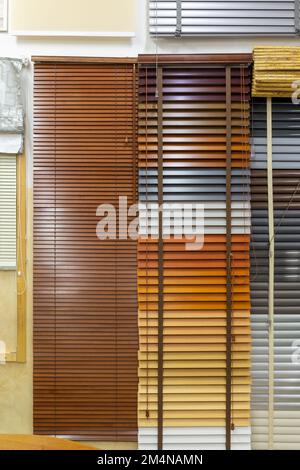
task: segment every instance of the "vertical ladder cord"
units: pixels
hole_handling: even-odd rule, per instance
[[[268,313],[269,317],[268,321],[269,329],[269,397],[268,422],[268,443],[269,449],[273,449],[274,425],[274,250],[275,246],[274,219],[273,188],[273,176],[272,153],[272,98],[267,98],[267,174],[268,196],[268,209],[269,231],[269,275],[268,298]]]
[[[232,163],[231,159],[232,145],[232,112],[231,79],[231,67],[227,65],[226,70],[226,261],[227,280],[226,283],[227,286],[226,291],[226,450],[231,450],[232,411],[231,409],[232,387],[232,271],[232,236],[231,193]]]
[[[175,36],[177,37],[181,37],[182,33],[182,0],[176,0],[176,25]]]
[[[158,199],[159,213],[158,256],[158,360],[157,383],[157,445],[159,451],[163,449],[163,404],[164,356],[164,252],[163,229],[163,214],[162,210],[163,200],[163,71],[162,67],[158,67],[157,72],[157,90],[158,94],[157,107],[157,129],[158,151]]]

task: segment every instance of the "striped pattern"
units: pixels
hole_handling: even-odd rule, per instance
[[[299,316],[300,294],[300,271],[299,267],[300,241],[300,158],[297,150],[300,146],[300,109],[287,99],[273,99],[273,176],[275,243],[275,271],[274,360],[274,434],[272,438],[274,449],[300,449],[300,323]],[[252,367],[253,382],[252,387],[252,425],[253,429],[252,444],[254,449],[266,449],[268,445],[268,410],[269,404],[268,367],[269,363],[268,306],[268,221],[266,155],[266,103],[265,99],[255,99],[253,105],[253,135],[254,149],[251,184],[252,202],[252,226],[251,230],[253,239],[251,254],[251,291],[253,348]]]
[[[225,450],[225,429],[217,426],[213,427],[203,426],[196,427],[164,427],[164,450],[197,450],[201,451],[208,450]],[[232,450],[251,450],[250,439],[251,431],[250,427],[237,427],[232,433]],[[156,450],[157,428],[146,428],[139,428],[139,441],[141,450]]]
[[[137,441],[137,331],[136,244],[133,240],[97,239],[96,229],[104,214],[96,211],[100,204],[111,204],[118,209],[119,196],[127,196],[129,205],[134,203],[136,198],[135,175],[136,157],[135,66],[131,63],[96,63],[58,62],[46,60],[35,64],[34,101],[34,268],[33,279],[34,325],[33,413],[35,434],[66,436],[71,439],[107,441]]]
[[[190,449],[206,448],[225,448],[226,376],[226,274],[227,270],[226,251],[226,135],[225,66],[206,66],[196,68],[186,65],[177,65],[172,67],[162,66],[163,82],[163,197],[165,203],[196,203],[204,205],[205,223],[204,245],[201,250],[186,251],[186,237],[178,241],[173,232],[163,242],[164,341],[163,383],[164,449],[186,449],[188,436]],[[247,68],[237,66],[232,68],[233,146],[232,160],[233,168],[231,191],[232,205],[232,267],[231,271],[233,316],[232,373],[232,405],[233,423],[244,437],[239,441],[241,448],[249,448],[250,386],[250,325],[249,256],[250,237],[249,188],[249,73]],[[139,442],[142,449],[157,449],[158,318],[158,240],[147,237],[145,231],[139,241],[138,250],[139,318],[140,349],[139,356]],[[140,67],[139,89],[139,189],[141,202],[155,203],[158,199],[157,172],[158,130],[155,68],[151,65]],[[140,214],[143,228],[149,213],[145,209]],[[150,221],[157,236],[158,219]]]
[[[17,194],[16,155],[0,155],[0,269],[16,269],[16,248],[17,226]]]
[[[192,0],[149,0],[149,26],[151,34],[161,36],[237,36],[254,35],[258,36],[273,35],[292,35],[297,33],[299,19],[298,0],[275,0],[271,2],[267,0],[210,0],[206,1]]]
[[[280,47],[282,46],[263,46],[261,47],[256,47],[253,52],[254,63],[253,80],[252,95],[255,97],[290,97],[294,91],[299,89],[300,71],[300,47],[296,46]],[[299,97],[299,92],[296,96]]]

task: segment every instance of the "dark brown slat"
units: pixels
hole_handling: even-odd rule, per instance
[[[191,63],[200,64],[215,64],[219,65],[224,63],[225,64],[232,63],[243,64],[251,64],[253,59],[251,54],[187,54],[165,55],[157,55],[159,56],[147,54],[143,55],[138,55],[138,64],[154,64],[157,59],[159,64],[175,64],[180,65],[184,63],[193,64]]]
[[[73,65],[80,64],[135,64],[138,60],[135,58],[129,58],[107,57],[91,57],[57,56],[32,56],[31,60],[36,63],[35,67],[47,67],[47,65],[57,64],[61,64],[61,68],[62,67],[67,64]],[[84,72],[81,68],[80,71]]]

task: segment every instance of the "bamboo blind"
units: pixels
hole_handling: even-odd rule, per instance
[[[128,63],[83,63],[67,60],[41,59],[35,64],[34,87],[34,432],[38,434],[66,436],[73,439],[135,441],[137,437],[137,349],[136,242],[129,240],[98,240],[96,234],[98,204],[107,203],[118,207],[119,195],[127,196],[129,205],[135,201],[135,140],[136,136],[135,105],[135,65]]]
[[[158,240],[153,240],[149,237],[140,237],[138,248],[139,323],[140,340],[139,367],[140,382],[139,393],[139,428],[158,428],[157,437],[161,440],[161,413],[163,429],[186,428],[194,440],[198,427],[238,427],[249,426],[250,376],[249,223],[249,98],[250,74],[245,61],[226,69],[226,61],[192,64],[179,62],[166,65],[160,57],[156,66],[144,57],[140,58],[139,89],[139,145],[140,201],[145,202],[158,202],[161,175],[163,202],[196,202],[205,204],[205,235],[203,248],[199,251],[187,251],[184,240],[178,240],[171,236],[161,241],[157,228]],[[228,176],[227,163],[228,155],[232,164],[229,192],[230,203],[228,215],[226,181]],[[229,102],[232,114],[228,122],[227,77],[228,69],[230,74]],[[230,330],[231,346],[228,350],[228,315],[233,318]],[[230,240],[232,252],[231,266],[228,265],[227,241]],[[228,272],[230,277],[231,311],[228,311]],[[144,431],[146,449],[150,438],[148,431]],[[231,134],[230,153],[228,147],[228,126]],[[198,437],[198,444],[206,442],[203,435]],[[161,344],[159,333],[161,320],[163,324]],[[227,423],[229,400],[231,422]],[[228,378],[228,357],[232,375]],[[140,213],[141,220],[148,217],[147,213]],[[158,391],[162,379],[162,398]],[[160,294],[163,298],[162,309],[160,313]],[[163,411],[159,410],[161,398],[163,402]],[[232,223],[228,232],[228,226],[228,216]],[[220,441],[225,446],[224,434]],[[162,348],[162,365],[159,358]]]
[[[300,80],[300,47],[296,46],[263,46],[255,48],[253,52],[254,64],[252,93],[254,97],[290,97],[295,89],[293,85],[295,81]]]

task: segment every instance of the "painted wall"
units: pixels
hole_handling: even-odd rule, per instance
[[[131,13],[135,3],[139,0],[96,0],[68,0],[32,0],[10,0],[10,26],[12,31],[64,31],[75,32],[79,31],[92,32],[129,32],[133,31],[134,25],[134,17]]]
[[[150,38],[147,31],[147,0],[138,0],[138,11],[136,25],[136,35],[134,39],[72,38],[37,38],[21,37],[17,38],[4,33],[0,33],[0,56],[21,57],[29,58],[33,55],[113,56],[135,56],[140,53],[210,53],[250,52],[254,46],[263,44],[282,45],[300,45],[300,39],[295,37],[284,38],[221,38],[177,39],[160,39],[156,41]],[[31,251],[32,239],[31,235],[32,229],[32,93],[33,69],[31,64],[24,73],[24,91],[27,111],[26,122],[26,148],[28,179],[28,214],[27,218],[28,228],[28,290],[27,311],[28,333],[28,359],[26,365],[0,365],[0,433],[32,433],[32,348],[31,344],[32,332],[32,297],[31,286],[32,258]],[[7,331],[7,336],[11,335],[10,341],[13,341],[13,333],[15,313],[11,298],[12,292],[3,285],[0,289],[0,295],[7,291],[7,299],[2,298],[0,305],[0,326]],[[11,303],[10,314],[5,306],[7,302]],[[118,446],[125,450],[125,444]],[[105,444],[105,448],[111,447]],[[112,448],[117,446],[112,444]]]

